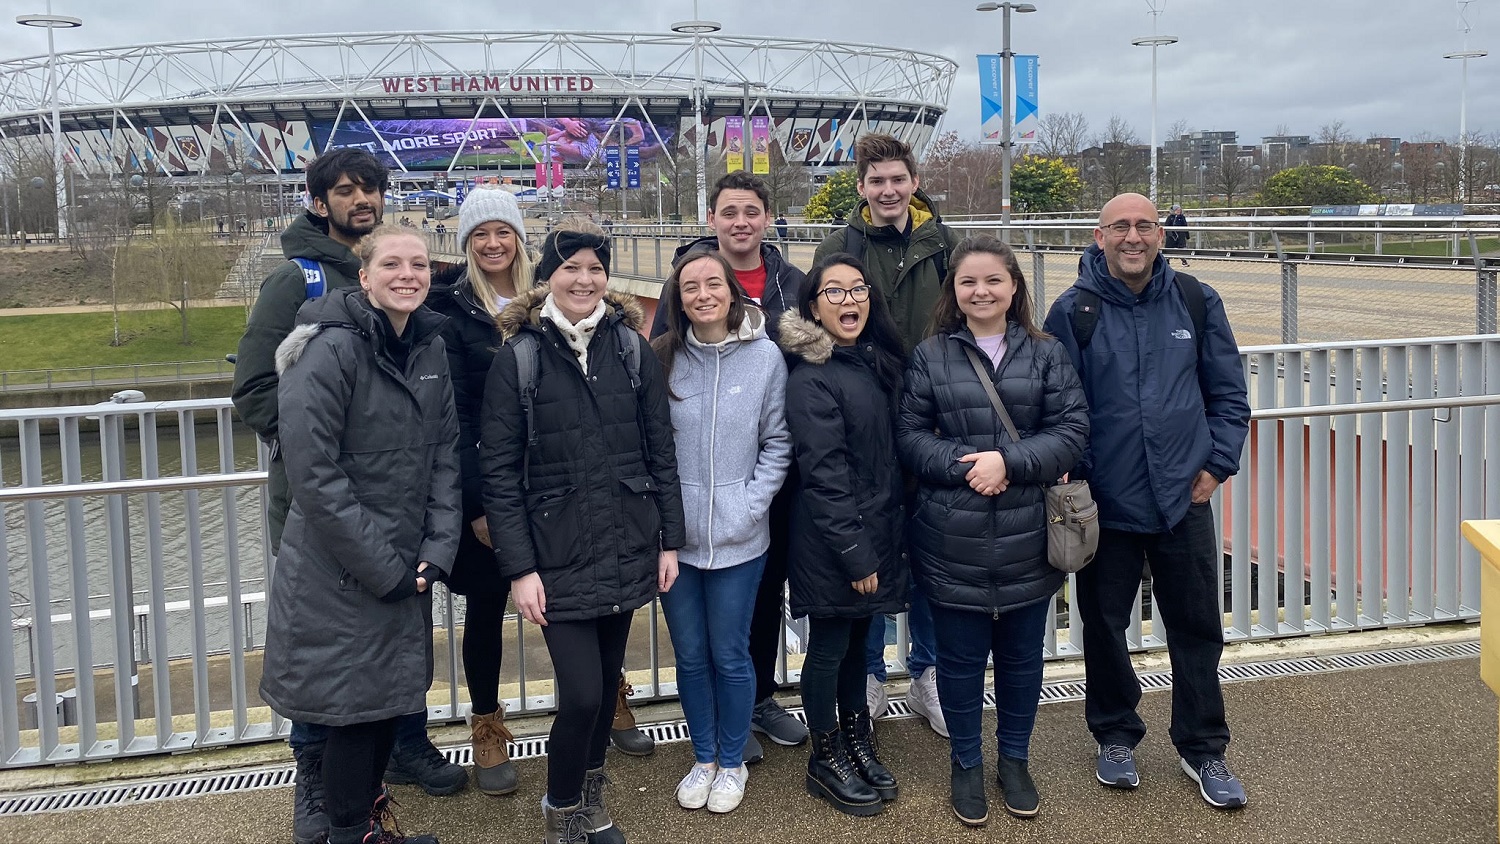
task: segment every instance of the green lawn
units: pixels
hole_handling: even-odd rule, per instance
[[[245,325],[244,306],[189,308],[188,321],[191,344],[181,343],[181,323],[174,309],[120,312],[121,346],[112,346],[112,315],[109,311],[88,313],[0,316],[0,368],[11,382],[30,379],[15,376],[20,370],[47,370],[192,361],[222,361],[225,354],[234,352]],[[99,373],[99,378],[130,377],[126,374]],[[214,366],[194,368],[200,371],[214,372]],[[159,372],[176,371],[175,367],[161,367]]]
[[[1452,249],[1452,239],[1446,237],[1420,240],[1410,242],[1397,235],[1384,237],[1381,254],[1400,256],[1450,257]],[[1319,247],[1319,252],[1342,254],[1375,254],[1372,236],[1368,242],[1344,244],[1332,243]],[[1477,245],[1482,255],[1493,253],[1500,249],[1500,238],[1476,238]],[[1469,257],[1469,244],[1467,238],[1459,238],[1459,257]],[[1301,249],[1296,251],[1305,251],[1305,240]]]

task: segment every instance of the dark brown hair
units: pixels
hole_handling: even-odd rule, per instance
[[[890,395],[897,396],[901,390],[906,362],[905,348],[882,292],[869,276],[862,261],[851,254],[839,252],[829,255],[817,262],[807,274],[799,299],[799,313],[804,320],[816,323],[814,303],[823,290],[823,276],[832,266],[846,266],[860,273],[870,290],[868,301],[869,307],[866,322],[857,342],[871,344],[877,352],[875,370],[878,379]]]
[[[681,398],[670,392],[671,376],[676,356],[685,347],[691,324],[683,308],[680,288],[682,271],[690,264],[706,259],[716,262],[722,270],[730,291],[731,299],[727,318],[728,328],[731,333],[738,331],[747,315],[746,299],[747,295],[739,283],[732,266],[719,251],[705,248],[690,249],[674,263],[672,272],[664,285],[659,307],[666,309],[666,331],[651,342],[651,346],[662,364],[670,396],[675,399]]]
[[[862,181],[871,164],[889,161],[900,161],[904,163],[910,176],[915,178],[917,174],[916,159],[910,146],[892,135],[881,133],[873,133],[860,136],[855,145],[855,156],[858,179]]]
[[[1031,337],[1041,339],[1049,336],[1036,324],[1029,288],[1014,251],[1005,243],[990,235],[971,235],[962,240],[955,248],[949,260],[949,270],[942,284],[939,298],[934,308],[929,334],[952,334],[967,327],[966,318],[956,301],[956,280],[959,268],[967,257],[977,254],[993,255],[999,258],[1015,285],[1015,290],[1006,313],[1007,322],[1021,325]]]

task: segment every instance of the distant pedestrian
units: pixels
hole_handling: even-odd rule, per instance
[[[1166,248],[1177,250],[1186,248],[1188,240],[1188,234],[1186,230],[1187,221],[1180,204],[1173,204],[1165,221],[1166,231]],[[1188,266],[1190,261],[1184,256],[1180,258],[1183,266]]]
[[[788,239],[788,222],[783,214],[778,214],[774,222],[777,231],[778,237],[782,242]]]

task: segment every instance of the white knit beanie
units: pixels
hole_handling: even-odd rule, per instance
[[[521,212],[514,196],[501,188],[478,188],[467,194],[460,209],[460,224],[458,234],[458,244],[465,248],[470,234],[481,224],[493,221],[503,222],[513,229],[520,241],[524,243],[526,235]]]

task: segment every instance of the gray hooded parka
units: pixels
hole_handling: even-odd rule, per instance
[[[412,315],[407,327],[414,341],[403,372],[387,352],[380,318],[360,290],[340,289],[306,303],[298,312],[298,326],[278,348],[280,435],[293,501],[270,590],[265,656],[260,694],[276,713],[295,721],[339,726],[376,721],[423,710],[433,673],[430,591],[388,602],[382,600],[408,586],[421,560],[451,572],[461,522],[461,497],[456,451],[457,423],[439,316],[423,308]]]

